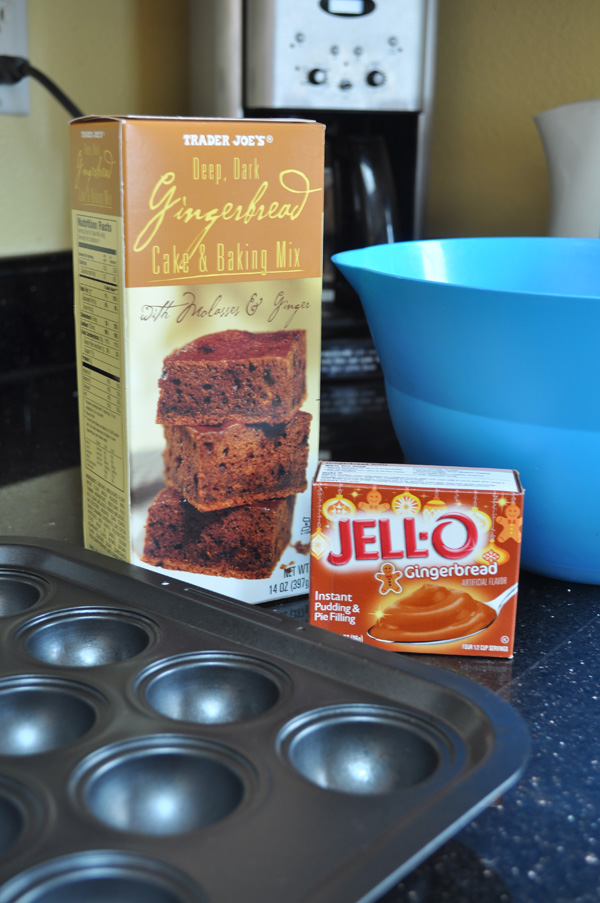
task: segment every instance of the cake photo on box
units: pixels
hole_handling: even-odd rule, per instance
[[[229,508],[219,511],[200,512],[174,489],[165,487],[153,500],[148,515],[144,560],[163,568],[228,577],[247,579],[258,579],[270,576],[291,537],[291,522],[294,504],[294,496]]]
[[[255,579],[269,577],[290,540],[295,495],[305,491],[311,414],[298,410],[306,397],[306,332],[297,330],[256,333],[228,330],[198,338],[165,356],[160,378],[156,422],[162,424],[165,437],[164,486],[151,504],[146,522],[143,561],[154,566],[216,576]]]
[[[306,398],[306,336],[304,331],[284,331],[255,333],[239,330],[230,330],[198,338],[167,356],[159,385],[160,391],[157,422],[164,424],[215,425],[233,419],[246,423],[281,423],[290,420]]]
[[[247,424],[231,421],[219,426],[164,425],[166,448],[163,456],[165,464],[165,481],[168,486],[180,488],[188,501],[201,511],[215,510],[244,504],[248,502],[303,492],[307,487],[306,473],[311,415],[305,412],[299,412],[287,423],[267,424]]]

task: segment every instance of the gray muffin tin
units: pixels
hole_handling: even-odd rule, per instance
[[[366,903],[378,898],[520,777],[530,744],[525,725],[509,705],[472,682],[404,656],[366,647],[287,617],[218,597],[178,581],[62,543],[0,537],[0,903],[333,903]]]

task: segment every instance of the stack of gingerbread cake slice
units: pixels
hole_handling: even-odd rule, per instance
[[[162,424],[165,436],[164,467],[165,486],[153,501],[148,512],[143,560],[158,567],[219,576],[256,579],[270,576],[290,539],[295,496],[307,488],[306,475],[311,414],[299,410],[306,397],[306,340],[304,330],[257,333],[229,330],[198,338],[166,356],[160,381],[157,422]]]

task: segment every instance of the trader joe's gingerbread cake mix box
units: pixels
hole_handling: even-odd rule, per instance
[[[319,413],[324,126],[300,120],[210,120],[131,117],[89,117],[71,122],[72,215],[85,543],[90,548],[252,603],[308,592],[311,483],[317,466]]]
[[[523,491],[516,471],[432,466],[353,464],[321,463],[313,488],[310,594],[310,623],[368,644],[395,651],[502,657],[513,657],[523,506]]]

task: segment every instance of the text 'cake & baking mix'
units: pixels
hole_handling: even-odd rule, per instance
[[[88,117],[71,122],[71,188],[85,544],[91,549],[163,572],[251,604],[308,592],[311,484],[318,458],[321,305],[324,126],[301,120],[212,120],[129,117]]]

